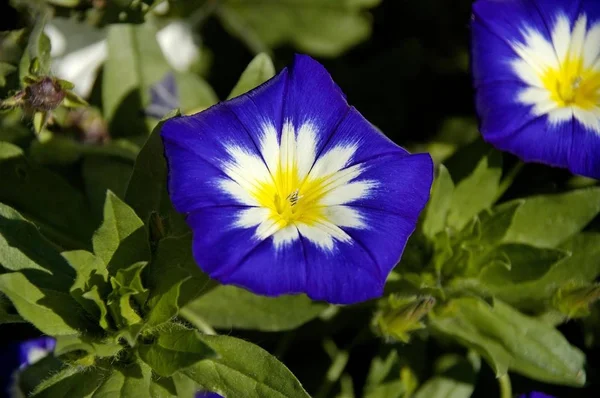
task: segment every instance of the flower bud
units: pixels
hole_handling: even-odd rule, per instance
[[[374,325],[385,338],[401,341],[407,343],[410,339],[410,332],[424,328],[425,326],[421,321],[423,317],[429,313],[435,304],[436,300],[430,296],[419,296],[402,297],[391,295],[383,306],[382,310],[377,313],[374,319]]]

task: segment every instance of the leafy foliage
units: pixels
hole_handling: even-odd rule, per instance
[[[490,395],[484,377],[501,377],[504,384],[514,372],[538,382],[579,388],[586,383],[586,354],[597,341],[600,262],[600,188],[597,181],[566,177],[548,169],[527,166],[520,182],[522,165],[479,140],[474,116],[447,117],[432,140],[426,136],[427,120],[420,120],[417,149],[428,149],[438,163],[431,199],[380,299],[347,308],[312,301],[305,296],[261,297],[235,286],[220,286],[204,273],[192,254],[194,236],[169,199],[167,170],[160,130],[166,119],[205,110],[224,98],[235,98],[265,83],[283,64],[287,46],[325,58],[336,57],[368,39],[373,28],[371,11],[383,4],[378,0],[258,0],[138,1],[16,0],[11,3],[27,26],[0,34],[0,318],[0,332],[12,340],[41,333],[57,340],[53,353],[17,371],[16,386],[27,397],[193,397],[198,390],[214,391],[226,397],[326,397],[349,398],[460,397]],[[364,78],[373,87],[387,86],[395,99],[393,112],[368,97],[388,114],[410,112],[427,87],[417,70],[439,73],[432,82],[444,102],[439,83],[466,66],[465,49],[451,48],[447,20],[426,14],[442,27],[443,44],[457,59],[438,59],[427,52],[413,25],[409,41],[403,41],[389,54],[382,50],[363,58],[364,45],[355,55],[328,61],[333,70],[352,59],[351,83]],[[171,63],[164,44],[166,27],[173,21],[189,23],[197,36],[188,38],[201,55],[184,71]],[[229,37],[221,49],[210,35],[220,35],[218,24],[255,54],[236,83],[219,81],[222,54],[236,50]],[[159,121],[146,112],[156,89],[169,99],[174,111]],[[96,27],[95,35],[71,34],[57,40],[52,28],[64,23],[83,25]],[[587,346],[575,345],[555,327],[566,321],[585,332]],[[401,4],[419,15],[418,8],[439,10],[439,17],[446,18],[444,5],[426,1],[423,5]],[[399,53],[403,66],[393,65],[393,79],[378,68]],[[418,83],[408,98],[393,87],[394,81]],[[353,103],[370,92],[344,86]],[[87,80],[93,91],[85,99],[74,93]],[[243,69],[242,56],[230,56],[237,74]],[[175,92],[159,84],[171,76]],[[427,40],[433,40],[434,31],[428,28]],[[179,37],[168,45],[179,48]]]

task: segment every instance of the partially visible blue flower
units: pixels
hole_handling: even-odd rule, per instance
[[[193,251],[196,261],[205,272],[222,283],[242,286],[256,293],[269,296],[306,292],[312,299],[344,304],[354,303],[381,296],[387,276],[398,261],[428,199],[433,176],[433,162],[428,154],[412,155],[388,139],[347,102],[340,89],[321,65],[308,56],[297,56],[292,66],[251,92],[192,116],[174,118],[163,124],[162,135],[169,167],[169,192],[177,211],[187,214],[187,221],[194,233]]]
[[[535,161],[569,169],[575,173],[600,179],[600,0],[565,1],[561,0],[477,0],[473,6],[472,39],[472,64],[477,108],[484,138],[498,148],[515,154],[526,161]]]
[[[217,394],[218,393],[203,391],[201,391],[196,393],[195,398],[223,398],[221,395]]]
[[[38,338],[26,341],[19,345],[19,367],[24,367],[33,364],[51,353],[54,349],[57,341],[53,338],[44,336]]]
[[[145,110],[146,114],[157,119],[161,119],[170,112],[175,109],[180,108],[180,104],[176,81],[173,73],[169,71],[162,80],[155,84],[150,89],[150,105]]]
[[[531,392],[529,393],[520,395],[519,398],[554,398],[556,397],[540,392]]]
[[[8,346],[0,352],[0,397],[3,393],[8,394],[13,382],[13,375],[18,370],[34,363],[46,356],[54,350],[55,344],[55,339],[45,336],[35,339],[29,340],[19,344],[13,344]]]

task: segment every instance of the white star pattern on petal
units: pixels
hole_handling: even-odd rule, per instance
[[[333,250],[335,241],[349,242],[351,238],[341,227],[366,229],[364,218],[358,210],[346,205],[352,202],[367,197],[378,184],[372,180],[356,180],[365,169],[361,164],[348,167],[357,149],[356,143],[340,143],[317,158],[317,133],[315,124],[308,122],[302,124],[296,129],[290,121],[285,121],[280,140],[272,123],[264,123],[259,144],[260,156],[236,145],[224,144],[232,160],[223,162],[222,167],[228,178],[220,179],[218,183],[222,190],[247,208],[240,210],[233,228],[256,228],[255,237],[261,241],[272,236],[275,248],[296,241],[301,235],[324,250]]]
[[[588,20],[585,14],[580,15],[572,27],[567,15],[558,14],[552,29],[550,43],[538,30],[527,26],[523,31],[525,42],[515,42],[511,45],[520,58],[511,61],[512,68],[520,79],[530,87],[520,91],[517,99],[519,103],[532,106],[532,113],[537,116],[547,115],[549,123],[556,124],[570,121],[574,118],[588,129],[600,134],[600,21],[595,23],[587,30]]]

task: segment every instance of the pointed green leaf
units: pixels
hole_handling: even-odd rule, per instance
[[[94,253],[104,261],[108,266],[109,272],[114,275],[119,269],[127,267],[134,263],[141,261],[149,261],[150,255],[147,233],[143,223],[130,207],[110,191],[108,191],[106,197],[104,209],[104,219],[100,228],[94,233],[92,241],[94,249]]]
[[[163,221],[167,234],[180,235],[190,232],[183,216],[174,210],[167,191],[167,167],[164,155],[164,149],[160,133],[163,122],[160,122],[155,128],[137,157],[132,175],[125,194],[125,200],[135,211],[140,218],[146,222],[149,220],[151,214],[156,213]]]
[[[44,32],[44,28],[48,17],[45,13],[42,15],[37,15],[37,21],[30,34],[27,45],[20,62],[19,68],[20,80],[23,82],[26,76],[31,74],[38,75],[49,75],[51,62],[50,53],[50,41]]]
[[[200,333],[194,330],[185,328],[182,326],[173,324],[167,329],[160,332],[151,343],[139,345],[139,354],[143,361],[147,363],[153,370],[157,374],[164,377],[168,377],[181,370],[189,367],[204,359],[212,357],[216,354],[202,339]]]
[[[100,220],[102,217],[103,207],[105,200],[107,190],[111,191],[120,198],[124,198],[127,185],[132,173],[133,169],[131,162],[107,156],[86,156],[83,161],[82,170],[88,201],[93,212]]]
[[[498,377],[505,374],[509,370],[522,374],[533,379],[549,383],[579,386],[585,384],[585,356],[581,351],[569,344],[562,334],[551,326],[536,319],[527,316],[497,299],[492,307],[479,298],[465,298],[453,299],[444,310],[430,320],[433,330],[453,338],[462,344],[475,350],[486,359],[495,371]]]
[[[0,142],[0,201],[12,206],[37,225],[44,235],[64,248],[88,248],[90,244],[89,240],[93,232],[94,226],[92,217],[85,203],[83,195],[66,182],[63,178],[29,161],[25,158],[21,149],[8,143]]]
[[[98,286],[92,286],[90,290],[82,294],[81,297],[91,302],[96,306],[93,307],[87,303],[81,305],[89,311],[90,311],[92,315],[96,317],[101,328],[107,330],[113,327],[112,320],[109,318],[107,305],[103,299],[104,295],[100,293]]]
[[[41,287],[53,288],[59,291],[68,290],[75,279],[75,272],[65,260],[55,249],[52,244],[42,237],[34,224],[24,219],[16,210],[0,203],[0,263],[6,269],[14,271],[20,271],[27,274],[29,278]]]
[[[442,165],[440,165],[432,187],[431,196],[425,211],[425,217],[423,223],[423,232],[429,239],[433,240],[437,233],[442,231],[446,225],[446,218],[451,204],[454,188],[454,184],[448,170]]]
[[[254,398],[265,397],[308,398],[309,396],[300,383],[284,364],[280,362],[266,351],[256,345],[237,338],[226,336],[214,336],[202,335],[200,339],[207,344],[217,353],[218,357],[201,361],[192,367],[183,371],[186,375],[208,390],[219,393],[224,396]]]
[[[511,224],[516,212],[522,204],[522,201],[515,201],[495,207],[492,211],[483,211],[479,216],[481,228],[479,241],[481,245],[490,246],[498,244],[505,236]]]
[[[170,69],[156,40],[156,30],[153,24],[114,24],[109,26],[107,37],[108,56],[104,67],[102,83],[102,95],[103,113],[108,122],[112,136],[127,136],[147,134],[147,128],[140,110],[148,106],[150,86],[161,79]]]
[[[364,11],[379,4],[381,0],[315,0],[299,3],[293,0],[280,0],[276,2],[262,3],[257,0],[226,0],[219,4],[218,15],[226,29],[248,45],[255,52],[264,51],[269,47],[274,47],[284,44],[291,44],[305,52],[321,56],[337,56],[352,46],[366,39],[371,34],[371,17]]]
[[[482,264],[487,264],[483,269],[479,277],[482,283],[488,287],[494,292],[507,286],[536,280],[544,276],[551,268],[555,264],[566,257],[570,256],[569,252],[553,249],[540,249],[532,246],[517,244],[505,244],[497,247],[482,261]]]
[[[92,316],[99,320],[99,325],[104,329],[108,328],[107,312],[106,307],[101,298],[104,295],[108,294],[108,273],[105,263],[98,257],[87,251],[80,250],[78,251],[63,252],[62,255],[76,271],[77,275],[74,283],[70,289],[70,293],[81,306]]]
[[[326,304],[313,302],[307,297],[303,295],[296,295],[282,296],[274,298],[256,295],[243,289],[232,286],[219,286],[191,303],[187,306],[185,316],[192,317],[195,313],[214,327],[226,329],[236,328],[269,331],[280,331],[294,329],[318,316],[327,308]]]
[[[275,75],[275,68],[271,59],[267,53],[261,53],[256,56],[245,69],[237,83],[229,95],[228,99],[234,98],[255,88],[267,81]]]
[[[138,262],[126,268],[119,269],[114,279],[118,282],[119,287],[123,287],[129,289],[134,293],[133,298],[137,301],[140,306],[144,305],[148,297],[149,291],[143,286],[142,279],[142,273],[148,262]]]
[[[21,323],[26,322],[21,316],[16,313],[10,302],[4,295],[0,293],[0,325],[4,324],[15,323]]]
[[[554,264],[541,278],[521,283],[497,286],[492,290],[496,296],[506,302],[520,309],[530,312],[541,312],[547,309],[550,299],[560,287],[569,283],[582,284],[593,282],[600,274],[600,233],[582,233],[575,236],[560,246],[561,250],[568,252],[572,255]]]
[[[476,372],[478,369],[474,368],[472,363],[463,357],[456,355],[446,355],[439,359],[436,364],[436,375],[424,383],[414,396],[416,398],[468,398],[472,396],[476,379]]]
[[[502,173],[502,156],[500,152],[492,151],[481,159],[472,173],[457,184],[453,194],[448,216],[448,224],[453,227],[459,230],[463,228],[474,216],[483,210],[491,208],[496,199],[497,194]]]
[[[510,228],[504,239],[507,242],[522,243],[542,247],[555,247],[584,228],[600,211],[600,186],[572,191],[562,194],[548,195],[525,198],[523,204],[516,213]]]
[[[158,322],[159,318],[164,319],[169,314],[173,314],[175,307],[180,308],[214,288],[217,284],[200,270],[192,255],[192,234],[187,234],[179,237],[168,237],[160,241],[155,252],[155,257],[149,268],[148,276],[149,282],[153,295],[151,308],[160,304],[162,309],[151,317],[158,316],[158,318],[154,318],[153,323]],[[177,301],[173,301],[175,293],[177,293]],[[182,285],[178,289],[174,286],[178,284]]]
[[[113,342],[108,341],[104,342],[97,341],[90,337],[83,335],[69,335],[65,336],[56,336],[56,345],[54,349],[54,355],[58,356],[75,351],[84,351],[88,353],[101,358],[106,357],[114,357],[122,350],[122,346]]]
[[[150,397],[151,369],[140,360],[126,366],[121,366],[113,367],[111,374],[107,376],[102,384],[93,395],[94,398],[132,397]]]
[[[31,396],[37,398],[71,398],[75,397],[88,398],[92,397],[103,381],[106,376],[106,371],[99,368],[83,369],[76,367],[65,367],[64,369],[46,379],[38,385]]]
[[[51,336],[73,334],[91,329],[91,325],[83,316],[81,307],[77,303],[69,294],[64,292],[40,288],[32,283],[21,273],[0,274],[0,291],[8,297],[22,317],[46,334]]]

